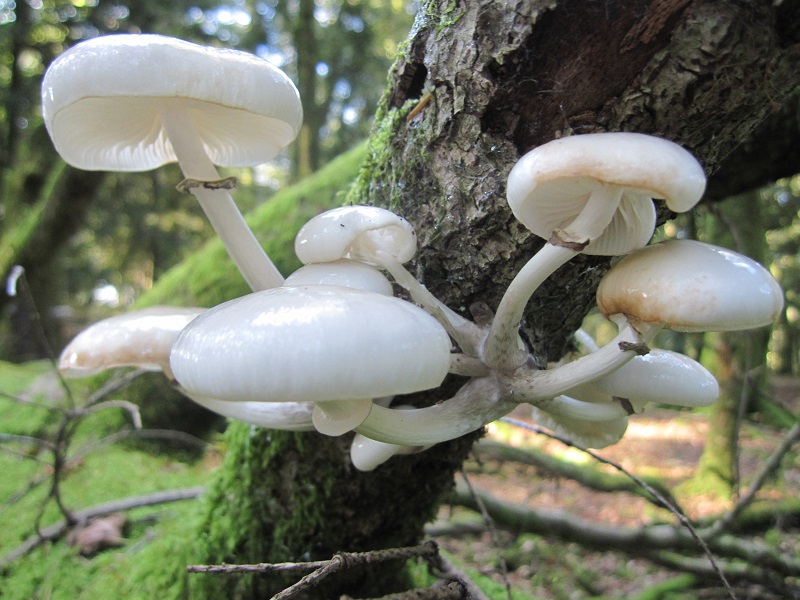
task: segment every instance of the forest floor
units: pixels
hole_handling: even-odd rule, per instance
[[[432,529],[434,538],[460,568],[487,576],[497,587],[486,594],[494,600],[508,597],[503,588],[503,561],[514,600],[653,599],[657,598],[714,599],[730,598],[717,580],[686,581],[686,575],[620,552],[592,550],[552,537],[488,528],[480,515],[466,509],[445,507]],[[595,492],[568,478],[542,468],[485,457],[467,462],[464,471],[470,485],[518,506],[562,511],[588,522],[623,528],[635,528],[654,523],[677,523],[676,516],[635,494]],[[632,418],[624,440],[597,453],[637,475],[658,477],[672,490],[692,476],[703,448],[708,420],[702,413],[653,411]],[[216,460],[184,464],[115,445],[80,463],[80,481],[69,476],[65,482],[66,499],[75,506],[90,506],[99,490],[109,497],[125,497],[132,478],[149,482],[143,493],[203,483]],[[93,598],[93,589],[130,568],[133,561],[150,549],[153,558],[166,550],[173,552],[167,533],[161,537],[134,552],[106,552],[87,562],[64,544],[42,547],[24,560],[20,570],[40,569],[31,580],[16,581],[23,593],[7,592],[11,581],[0,582],[0,597],[50,597],[40,591],[58,587],[70,598]],[[740,479],[744,490],[786,434],[748,421],[741,428]],[[540,449],[564,461],[586,466],[596,466],[594,459],[553,439],[505,424],[491,424],[486,438],[521,448]],[[759,498],[781,499],[800,490],[800,448],[787,455],[779,472],[759,494]],[[17,368],[6,367],[1,392],[32,399],[59,395],[51,377],[37,378],[32,386]],[[34,513],[45,491],[0,512],[7,537],[4,551],[11,550],[27,530],[14,515]],[[789,556],[800,556],[800,530],[774,525],[767,534],[752,534]],[[8,429],[10,411],[20,432],[36,431],[42,414],[36,406],[24,407],[7,403],[0,405],[0,419]],[[692,519],[715,517],[730,506],[711,497],[678,496],[682,507]],[[35,463],[4,457],[6,497],[39,470]],[[774,381],[773,397],[795,414],[800,414],[800,380]],[[773,600],[780,597],[756,586],[736,584],[736,598]],[[136,585],[162,585],[149,576],[144,559]],[[681,588],[670,595],[652,592],[669,587]],[[527,421],[528,411],[521,409],[512,416]],[[130,538],[151,528],[143,522]],[[469,525],[456,533],[452,528],[460,523]],[[42,373],[46,368],[34,365],[33,373]],[[180,508],[163,508],[164,516]],[[54,560],[61,566],[49,572]],[[208,459],[219,456],[217,452],[209,452]],[[12,466],[16,476],[7,477]],[[120,597],[132,597],[121,591]]]
[[[489,527],[483,533],[464,533],[436,538],[442,547],[464,561],[467,566],[502,583],[501,553],[506,564],[508,582],[516,596],[560,600],[586,598],[731,598],[718,581],[707,581],[671,595],[651,594],[659,583],[665,588],[682,575],[639,558],[610,551],[587,550],[578,545],[528,534],[520,535]],[[574,481],[536,467],[507,461],[485,460],[468,462],[465,471],[470,485],[514,504],[535,509],[557,509],[590,522],[632,528],[655,523],[676,523],[678,517],[640,497],[626,493],[604,493],[590,490]],[[692,476],[703,448],[708,422],[703,414],[655,410],[632,418],[626,436],[618,443],[597,453],[639,476],[658,476],[672,490]],[[784,437],[772,428],[748,422],[742,424],[739,469],[742,492]],[[491,424],[487,437],[521,447],[541,448],[560,458],[585,463],[595,460],[580,451],[536,433]],[[759,493],[758,498],[779,499],[800,491],[800,452],[788,454],[778,475]],[[725,512],[731,505],[714,497],[677,495],[682,508],[692,520],[712,518]],[[775,382],[774,396],[796,414],[800,413],[800,382],[793,380]],[[800,555],[800,529],[777,531],[768,540],[791,555]],[[734,585],[737,599],[779,598],[757,585]],[[446,525],[468,510],[444,508],[438,524],[446,531]],[[518,410],[513,416],[525,420],[527,411]]]

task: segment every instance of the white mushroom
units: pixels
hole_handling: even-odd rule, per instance
[[[61,353],[58,367],[66,377],[88,377],[108,369],[124,367],[135,367],[155,371],[161,371],[170,379],[174,379],[169,363],[171,349],[181,330],[206,309],[159,306],[139,310],[105,319],[90,326],[73,339]],[[295,403],[268,404],[253,402],[227,402],[188,393],[179,387],[179,391],[195,402],[220,415],[268,428],[301,431],[313,431],[312,416],[313,403]]]
[[[402,264],[412,259],[416,251],[416,234],[408,221],[388,210],[377,207],[356,205],[332,209],[316,216],[303,226],[296,237],[295,250],[298,257],[304,264],[331,262],[345,257],[378,266],[389,272],[398,284],[408,290],[413,300],[421,305],[438,319],[457,343],[461,349],[473,355],[483,335],[475,325],[450,309],[436,298],[408,272]]]
[[[431,446],[417,446],[393,444],[370,439],[360,433],[356,433],[351,444],[350,455],[353,466],[360,471],[371,471],[394,456],[414,454],[425,450]],[[414,406],[406,405],[395,406],[395,410],[414,410]]]
[[[602,394],[589,386],[582,386],[569,391],[570,396],[560,396],[556,398],[556,402],[574,406],[583,405],[584,415],[568,414],[564,412],[550,412],[552,405],[545,405],[541,408],[533,407],[531,415],[534,421],[538,424],[549,429],[554,433],[569,440],[578,445],[588,448],[603,448],[618,442],[625,434],[628,424],[628,415],[621,411],[618,404],[616,408],[617,417],[602,419],[585,419],[585,413],[591,410],[593,406],[615,406],[612,396]]]
[[[248,295],[211,309],[182,332],[172,349],[171,365],[177,380],[189,393],[229,401],[326,403],[324,411],[315,411],[314,418],[318,430],[329,435],[339,435],[356,427],[373,409],[372,398],[414,392],[438,387],[447,373],[450,363],[450,341],[444,329],[429,315],[414,305],[396,298],[354,289],[327,285],[310,285],[298,287],[280,287]]]
[[[393,289],[390,281],[377,269],[363,262],[349,259],[340,259],[331,262],[306,264],[286,278],[284,285],[289,286],[318,285],[331,285],[365,290],[389,296],[393,296]]]
[[[77,335],[61,352],[58,363],[59,370],[67,377],[88,377],[108,369],[130,366],[156,371],[162,371],[169,377],[173,377],[169,368],[169,354],[174,341],[185,326],[205,310],[201,308],[190,308],[158,306],[118,315],[94,323]]]
[[[690,153],[670,141],[636,133],[600,133],[573,136],[552,141],[536,148],[521,158],[509,173],[507,194],[509,205],[517,218],[530,230],[547,241],[544,247],[523,267],[509,286],[498,308],[484,351],[485,361],[491,366],[510,371],[524,363],[526,354],[518,349],[517,330],[528,300],[541,283],[559,267],[579,253],[606,255],[624,254],[647,243],[652,235],[655,222],[653,198],[663,198],[671,210],[685,212],[698,202],[705,188],[705,177],[702,168]]]
[[[637,251],[624,258],[602,278],[597,293],[598,307],[606,316],[624,314],[639,330],[664,326],[677,331],[728,331],[749,329],[772,324],[783,311],[783,293],[778,283],[764,267],[751,259],[728,249],[692,240],[670,240]]]
[[[256,402],[238,402],[221,400],[188,393],[184,390],[179,388],[181,392],[193,401],[211,411],[223,416],[265,428],[299,432],[315,430],[312,420],[312,413],[315,405],[311,402],[288,402],[278,403]]]
[[[707,331],[740,330],[767,325],[777,318],[783,308],[783,296],[780,287],[768,271],[751,259],[726,249],[690,240],[672,240],[641,249],[625,257],[604,276],[597,291],[598,308],[619,326],[619,333],[612,341],[596,351],[553,369],[518,374],[515,378],[504,378],[505,383],[520,402],[529,402],[535,405],[580,384],[606,376],[620,368],[638,354],[645,354],[649,351],[646,345],[664,327],[682,331]]]
[[[701,407],[711,405],[719,396],[719,385],[713,375],[698,362],[680,353],[661,349],[652,349],[648,354],[635,357],[619,369],[590,383],[595,389],[610,395],[628,400],[637,412],[641,412],[647,404],[653,403],[687,407]]]
[[[186,178],[195,182],[189,186],[251,288],[264,289],[282,284],[283,278],[261,248],[226,189],[219,189],[216,165],[226,167],[254,166],[270,160],[297,136],[303,115],[297,90],[287,76],[269,62],[244,52],[202,46],[159,35],[113,35],[91,39],[76,45],[55,59],[45,74],[42,86],[43,114],[48,131],[59,154],[70,165],[89,170],[144,171],[177,160]]]

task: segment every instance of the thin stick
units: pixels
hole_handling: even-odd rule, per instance
[[[602,463],[610,466],[629,477],[646,490],[660,503],[671,512],[690,533],[702,550],[732,600],[736,600],[737,598],[725,575],[719,567],[709,547],[682,511],[643,480],[627,470],[621,465],[611,460],[605,458],[562,437],[520,420],[504,416],[501,421],[511,424],[524,429],[538,433],[557,440],[566,445],[580,450]]]
[[[341,553],[337,554],[323,566],[305,576],[298,582],[275,595],[271,600],[288,600],[309,588],[313,587],[326,577],[341,570],[345,570],[357,565],[361,565],[390,560],[405,559],[415,557],[432,557],[438,555],[438,545],[434,542],[429,540],[417,546],[356,553]]]
[[[498,562],[500,569],[500,573],[505,587],[508,600],[512,600],[512,592],[510,583],[508,577],[508,567],[500,547],[498,533],[494,522],[485,505],[479,495],[475,493],[471,483],[464,470],[462,468],[460,472],[470,493],[473,497],[479,509],[491,535],[493,545],[497,551]]]
[[[800,421],[798,421],[789,432],[784,440],[774,451],[756,476],[745,494],[741,496],[734,507],[711,526],[703,531],[703,537],[708,538],[718,535],[728,528],[747,506],[753,502],[757,493],[761,489],[768,478],[776,472],[786,454],[800,438]]]

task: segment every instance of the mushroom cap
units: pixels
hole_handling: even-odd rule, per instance
[[[248,295],[213,308],[182,332],[173,347],[170,361],[176,380],[190,393],[226,400],[279,402],[286,401],[323,401],[362,399],[406,393],[438,387],[448,372],[450,361],[450,340],[444,329],[435,319],[413,304],[396,298],[354,289],[325,285],[296,287],[279,287]]]
[[[179,390],[193,401],[202,406],[225,417],[234,419],[261,427],[289,431],[314,431],[312,420],[312,413],[314,406],[312,402],[299,403],[233,402],[204,397],[199,395],[188,395],[184,389]]]
[[[64,348],[59,357],[58,368],[67,377],[88,377],[107,369],[130,366],[156,371],[168,369],[171,346],[182,329],[206,309],[157,306],[115,316],[96,322],[80,333]]]
[[[301,228],[296,237],[295,248],[296,255],[304,264],[330,262],[343,258],[348,258],[372,264],[381,264],[375,257],[375,251],[380,250],[391,255],[401,264],[411,260],[416,252],[416,235],[412,226],[407,220],[386,209],[377,207],[356,205],[331,209],[312,218]]]
[[[627,429],[629,418],[625,416],[610,420],[602,421],[586,421],[568,416],[551,414],[537,407],[532,407],[531,417],[537,424],[550,430],[557,435],[565,438],[580,446],[599,449],[612,445],[622,439]]]
[[[626,398],[639,405],[649,402],[689,407],[701,407],[711,405],[719,396],[719,385],[713,375],[697,361],[679,353],[661,349],[652,349],[648,354],[637,356],[613,373],[593,381],[592,385],[602,392],[618,397]]]
[[[97,37],[78,44],[57,57],[46,71],[42,86],[43,112],[46,126],[57,150],[64,160],[75,167],[92,170],[143,171],[177,160],[161,124],[160,111],[168,102],[179,103],[188,113],[212,162],[220,166],[240,167],[257,165],[270,160],[296,137],[302,121],[302,109],[297,89],[284,73],[267,61],[245,52],[204,46],[164,36],[147,34],[123,34]]]
[[[669,328],[679,331],[728,331],[748,329],[768,325],[777,319],[783,308],[783,293],[778,283],[764,267],[751,259],[728,249],[692,240],[671,240],[641,249],[625,257],[602,278],[597,293],[597,305],[606,316],[622,314],[631,320],[649,323],[664,323]]]
[[[291,286],[314,285],[333,285],[370,291],[389,296],[393,295],[393,288],[391,283],[382,272],[373,267],[362,262],[348,259],[339,260],[325,263],[313,263],[304,265],[286,278],[284,285]]]
[[[570,224],[583,209],[592,191],[609,184],[623,189],[619,207],[606,231],[583,250],[585,254],[608,255],[624,254],[647,244],[655,227],[655,210],[651,198],[663,198],[671,210],[682,213],[698,203],[705,189],[705,177],[702,167],[688,151],[668,140],[638,133],[613,132],[569,136],[546,143],[525,154],[512,169],[508,178],[507,197],[513,213],[530,231],[547,240],[553,232]]]

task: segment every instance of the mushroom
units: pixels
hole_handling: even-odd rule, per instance
[[[599,419],[587,419],[580,415],[570,414],[563,412],[550,412],[550,406],[543,408],[532,407],[531,416],[536,423],[551,430],[555,434],[566,438],[578,445],[588,448],[603,448],[618,442],[625,434],[628,424],[628,414],[620,414],[611,418]],[[611,396],[600,393],[589,385],[571,390],[566,394],[555,398],[557,402],[575,407],[584,404],[584,411],[591,410],[591,406],[611,406],[615,404]]]
[[[188,393],[179,387],[180,391],[196,403],[217,414],[264,428],[302,432],[315,430],[312,420],[312,413],[315,405],[311,402],[287,402],[279,403],[257,402],[238,402],[221,400]]]
[[[58,368],[67,377],[88,377],[108,369],[124,367],[135,367],[155,371],[161,371],[170,379],[174,379],[169,363],[171,349],[181,330],[206,309],[159,306],[139,310],[105,319],[90,326],[73,339],[62,352],[59,359]],[[255,402],[227,402],[207,397],[190,394],[179,386],[178,390],[195,402],[220,415],[268,428],[298,431],[314,430],[311,417],[313,404],[296,402],[269,405]]]
[[[648,353],[647,343],[664,327],[680,331],[722,331],[743,330],[766,325],[774,321],[782,311],[783,297],[780,287],[767,270],[753,260],[730,250],[691,240],[672,240],[638,250],[625,257],[602,278],[597,293],[597,304],[601,311],[620,328],[613,340],[596,351],[553,369],[518,373],[514,378],[500,374],[503,383],[519,401],[539,405],[575,386],[609,375],[630,361],[634,356]]]
[[[393,293],[392,284],[381,272],[366,263],[349,259],[341,259],[332,262],[307,264],[288,276],[284,285],[289,286],[318,285],[331,285],[359,289],[373,292],[392,297]]]
[[[67,377],[79,378],[92,376],[104,370],[121,367],[132,366],[154,371],[163,371],[169,378],[173,377],[169,368],[169,354],[173,343],[182,329],[205,310],[201,308],[187,308],[164,306],[157,306],[111,317],[94,323],[77,335],[61,352],[58,363],[59,370]]]
[[[393,444],[370,439],[360,433],[356,433],[351,443],[350,455],[353,466],[359,471],[371,471],[394,456],[415,454],[423,451],[431,446],[420,446]],[[414,406],[406,405],[395,406],[395,410],[414,410]]]
[[[436,320],[415,305],[399,299],[361,290],[328,285],[308,285],[295,287],[285,286],[251,294],[211,309],[182,332],[173,347],[170,362],[177,381],[190,394],[230,401],[325,403],[324,410],[314,412],[314,423],[318,430],[329,435],[339,435],[354,428],[374,410],[372,398],[415,392],[438,387],[447,373],[450,363],[450,342],[446,332]]]
[[[436,298],[402,266],[416,254],[416,234],[408,221],[392,212],[379,207],[355,205],[328,210],[312,218],[298,232],[295,243],[295,252],[303,264],[331,262],[345,257],[378,266],[389,272],[398,284],[408,290],[412,298],[438,319],[463,351],[473,354],[484,334],[474,324],[450,309]]]
[[[373,440],[361,434],[356,433],[351,444],[350,456],[352,464],[357,470],[364,471],[371,471],[387,461],[394,456],[414,454],[423,451],[428,446],[415,446],[392,444]]]
[[[686,407],[703,407],[712,404],[719,396],[719,384],[711,373],[698,362],[680,353],[656,348],[645,355],[637,356],[619,369],[590,383],[597,391],[628,400],[636,412],[641,412],[648,403],[665,404]]]
[[[652,198],[664,198],[671,211],[680,212],[688,210],[698,202],[705,188],[704,170],[692,155],[673,142],[642,134],[618,132],[577,135],[548,142],[523,156],[512,169],[508,178],[508,201],[513,213],[530,231],[547,240],[546,244],[520,271],[509,286],[498,307],[484,350],[484,361],[492,367],[511,371],[525,363],[527,352],[519,350],[517,330],[528,300],[543,281],[559,267],[579,253],[602,255],[620,255],[645,245],[653,234],[655,214]]]
[[[597,293],[598,306],[605,316],[623,314],[641,331],[665,326],[676,331],[731,331],[755,328],[771,324],[778,318],[783,309],[783,294],[779,284],[763,266],[749,258],[730,250],[694,240],[671,240],[638,250],[623,259],[602,278]]]
[[[43,111],[46,127],[60,156],[70,165],[88,170],[144,171],[178,161],[191,191],[195,195],[235,263],[252,289],[265,289],[282,284],[283,279],[243,219],[214,166],[241,167],[262,164],[275,156],[297,136],[303,116],[298,92],[288,77],[268,62],[245,52],[201,46],[161,35],[133,34],[97,37],[78,44],[56,58],[45,73],[42,86]]]

